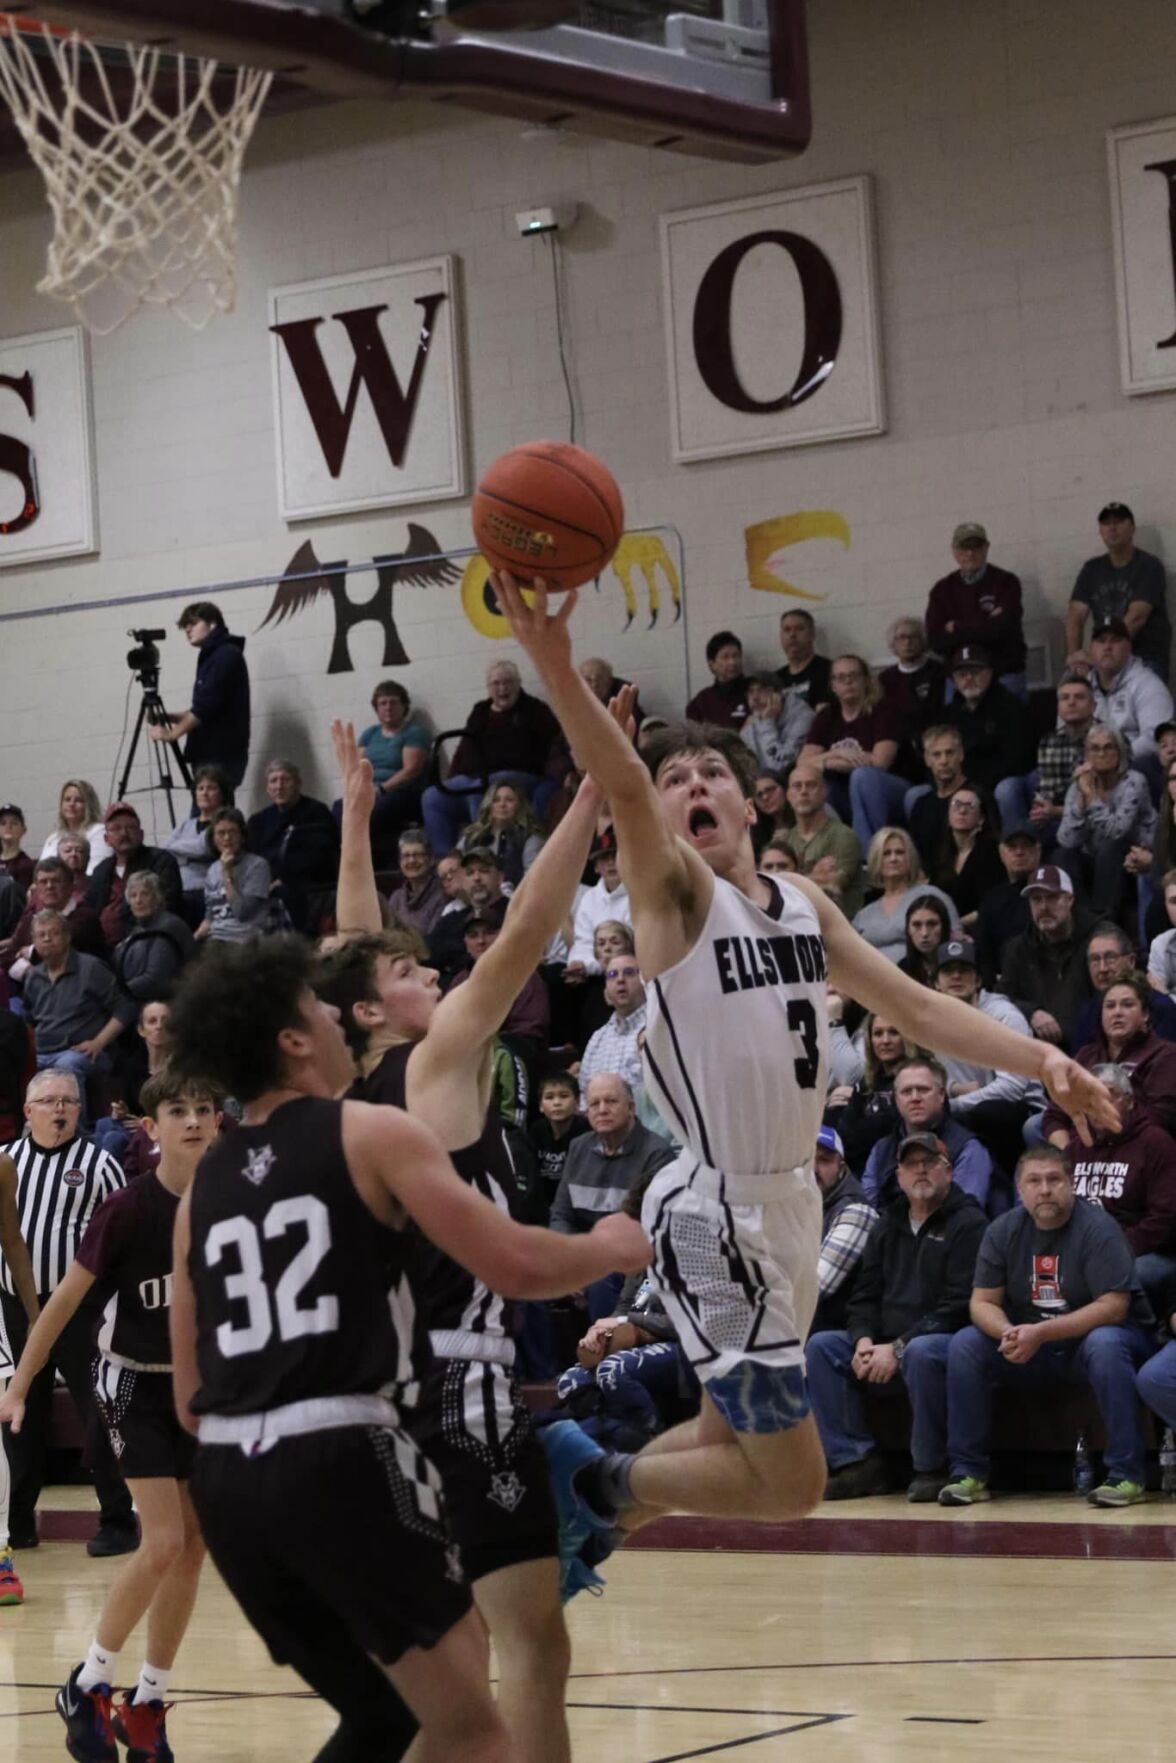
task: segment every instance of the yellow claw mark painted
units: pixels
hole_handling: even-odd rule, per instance
[[[745,551],[749,585],[754,589],[779,594],[790,594],[806,600],[823,601],[827,595],[801,589],[773,572],[769,560],[781,550],[810,539],[825,538],[837,540],[847,549],[851,544],[851,530],[845,518],[837,511],[807,510],[770,518],[745,529]]]
[[[657,571],[660,566],[665,576],[674,609],[674,622],[680,618],[682,608],[680,579],[673,561],[661,537],[655,533],[633,533],[623,535],[612,561],[612,569],[622,587],[627,613],[625,630],[631,625],[637,609],[637,599],[633,584],[633,569],[640,569],[647,587],[650,616],[648,628],[653,629],[660,612],[660,597]]]
[[[472,626],[479,634],[492,640],[504,640],[511,635],[507,621],[501,612],[489,580],[491,566],[485,556],[479,553],[471,557],[466,564],[461,581],[460,594],[463,611]],[[524,597],[529,604],[533,597],[530,590],[523,588]]]

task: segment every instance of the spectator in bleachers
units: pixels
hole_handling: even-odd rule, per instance
[[[547,1073],[539,1082],[538,1115],[528,1123],[527,1136],[535,1153],[538,1168],[537,1207],[531,1222],[545,1226],[562,1174],[568,1151],[575,1139],[590,1131],[588,1122],[579,1111],[578,1081],[567,1071]]]
[[[150,998],[168,997],[182,968],[195,952],[196,946],[192,931],[184,920],[164,907],[162,888],[157,876],[148,870],[129,877],[126,890],[127,903],[133,923],[131,931],[115,950],[115,974],[119,987],[139,1005]]]
[[[634,954],[613,955],[605,969],[605,999],[612,1012],[611,1017],[589,1039],[579,1064],[580,1106],[586,1110],[590,1080],[600,1072],[619,1073],[634,1092],[643,1080],[640,1034],[645,1025],[646,1011],[645,988]]]
[[[1169,1133],[1176,1133],[1176,1045],[1157,1036],[1150,1021],[1150,993],[1145,977],[1137,972],[1130,972],[1114,980],[1103,995],[1100,1028],[1095,1040],[1077,1049],[1073,1057],[1088,1070],[1097,1064],[1122,1063],[1128,1065],[1137,1102],[1148,1107],[1160,1125]],[[1070,1128],[1068,1117],[1051,1101],[1042,1120],[1043,1133],[1054,1145],[1065,1146]]]
[[[864,1250],[878,1215],[866,1198],[860,1183],[850,1170],[841,1137],[831,1125],[819,1127],[814,1157],[814,1175],[822,1197],[821,1245],[818,1266],[818,1300],[809,1336],[824,1330],[845,1328],[847,1310]]]
[[[1094,692],[1088,675],[1080,671],[1068,671],[1061,676],[1056,691],[1057,724],[1038,743],[1036,768],[1020,778],[1006,780],[1001,793],[1007,820],[1015,814],[1020,822],[1028,819],[1037,831],[1045,854],[1052,852],[1074,770],[1083,758],[1086,737],[1095,720]]]
[[[208,765],[199,768],[193,775],[193,793],[196,812],[173,829],[162,846],[177,860],[183,892],[184,915],[194,929],[204,917],[204,889],[208,871],[216,855],[209,847],[208,836],[214,816],[219,809],[233,805],[234,793],[227,776],[218,766]]]
[[[523,690],[517,665],[510,660],[497,660],[488,667],[486,678],[488,696],[473,705],[451,763],[445,791],[434,785],[424,791],[421,808],[424,825],[434,851],[447,851],[457,843],[463,829],[477,812],[477,802],[488,785],[503,781],[515,783],[528,794],[540,819],[570,761],[557,721],[547,704]]]
[[[1041,1114],[1047,1101],[1041,1082],[944,1055],[942,1062],[948,1078],[948,1095],[953,1116],[964,1123],[987,1146],[1007,1185],[1024,1145],[1023,1130],[1028,1119]],[[938,989],[1027,1038],[1032,1034],[1025,1017],[1006,996],[982,988],[974,944],[967,938],[955,938],[938,950]],[[999,1196],[994,1192],[989,1195],[988,1210],[995,1213]]]
[[[317,933],[320,918],[331,908],[338,875],[340,845],[338,827],[326,803],[303,794],[301,773],[293,761],[275,756],[266,766],[265,787],[271,805],[250,817],[247,824],[247,849],[268,862],[273,886],[295,929],[311,935]]]
[[[577,903],[573,917],[573,939],[564,975],[566,984],[581,984],[587,977],[599,975],[601,969],[594,950],[594,939],[597,926],[606,920],[619,920],[627,925],[632,921],[627,889],[620,878],[615,837],[610,826],[594,843],[590,855],[598,879],[595,885],[585,890]]]
[[[901,970],[921,985],[934,988],[937,982],[939,948],[952,938],[953,926],[950,911],[938,894],[918,893],[911,901],[906,914],[906,951],[898,964]]]
[[[1023,819],[1018,781],[1032,769],[1035,747],[1031,717],[1026,704],[998,681],[989,649],[972,643],[958,648],[951,657],[951,678],[956,693],[944,712],[944,721],[960,730],[964,748],[964,765],[967,781],[988,791],[995,796],[1005,826]]]
[[[137,1014],[137,1006],[119,987],[109,967],[92,957],[71,950],[69,920],[60,913],[46,910],[37,913],[33,926],[34,946],[39,959],[27,976],[23,992],[25,1013],[35,1033],[37,1070],[51,1067],[69,1072],[77,1078],[84,1099],[84,1082],[96,1070],[106,1071],[111,1067],[108,1049]]]
[[[898,1193],[872,1228],[849,1301],[845,1328],[811,1334],[806,1347],[808,1387],[830,1474],[825,1496],[828,1501],[889,1492],[889,1471],[869,1429],[863,1386],[894,1391],[904,1386],[912,1409],[911,1451],[915,1475],[907,1491],[911,1502],[934,1502],[946,1480],[947,1424],[946,1375],[951,1336],[966,1324],[977,1249],[985,1233],[985,1216],[975,1200],[954,1183],[946,1145],[933,1131],[905,1134],[898,1152]]]
[[[974,933],[980,970],[986,985],[992,986],[1002,972],[1005,952],[1010,942],[1030,929],[1032,922],[1029,906],[1023,891],[1032,874],[1041,866],[1042,847],[1035,825],[1024,823],[1005,831],[999,842],[998,850],[1006,879],[989,890],[980,903]]]
[[[425,835],[419,826],[405,827],[398,840],[398,858],[401,882],[389,896],[388,903],[392,915],[402,923],[410,925],[426,938],[439,919],[447,903],[447,896]],[[453,859],[453,868],[460,874],[460,860]]]
[[[596,697],[607,707],[611,701],[630,681],[615,674],[612,664],[604,658],[592,657],[580,662],[578,670]],[[644,713],[637,701],[631,711],[638,734],[644,721]]]
[[[1097,1064],[1092,1070],[1110,1090],[1120,1117],[1120,1129],[1095,1128],[1093,1145],[1087,1146],[1072,1127],[1063,1146],[1073,1165],[1077,1198],[1102,1207],[1120,1226],[1136,1259],[1136,1271],[1149,1301],[1155,1309],[1176,1274],[1176,1144],[1147,1109],[1136,1101],[1131,1072],[1123,1064]]]
[[[60,912],[70,920],[71,945],[75,951],[108,961],[110,952],[97,913],[73,892],[73,876],[60,857],[38,859],[34,872],[34,882],[23,911],[9,938],[0,944],[0,967],[6,971],[15,984],[22,984],[33,961],[33,921],[37,911],[47,909]]]
[[[894,770],[902,735],[901,717],[892,705],[882,700],[880,688],[866,661],[859,655],[842,653],[833,659],[830,677],[834,700],[816,713],[800,757],[823,770],[830,801],[843,821],[850,822],[863,849],[877,830],[901,817],[905,795],[910,783]]]
[[[1107,1431],[1106,1480],[1087,1497],[1093,1505],[1112,1507],[1133,1505],[1144,1497],[1144,1443],[1134,1375],[1151,1351],[1152,1315],[1138,1279],[1131,1250],[1118,1224],[1099,1207],[1077,1204],[1071,1163],[1063,1150],[1044,1145],[1023,1154],[1016,1179],[1022,1204],[990,1224],[980,1246],[971,1301],[971,1324],[953,1337],[948,1360],[948,1427],[951,1480],[939,1496],[941,1505],[966,1506],[989,1498],[991,1394],[995,1385],[1030,1391],[1065,1384],[1090,1384]]]
[[[1148,955],[1148,979],[1156,993],[1164,995],[1170,1000],[1176,997],[1176,867],[1166,872],[1163,878],[1163,900],[1170,928],[1158,934],[1151,942]]]
[[[865,1018],[860,1008],[832,983],[828,982],[826,988],[826,1013],[829,1029],[828,1082],[831,1093],[843,1091],[859,1082],[864,1070],[864,1041],[862,1030]]]
[[[1120,619],[1111,619],[1096,626],[1089,643],[1093,666],[1090,676],[1097,720],[1116,729],[1127,740],[1135,767],[1147,777],[1155,801],[1159,798],[1162,773],[1158,757],[1154,730],[1173,715],[1173,698],[1165,681],[1132,652],[1132,640],[1126,624]]]
[[[81,833],[88,842],[88,863],[91,873],[111,852],[106,840],[103,814],[96,791],[87,780],[70,778],[62,787],[59,798],[57,821],[54,831],[46,838],[40,854],[44,857],[60,855],[60,840],[67,833]]]
[[[968,782],[964,768],[963,738],[958,728],[938,722],[924,731],[922,738],[922,759],[931,783],[915,785],[906,792],[904,807],[907,825],[924,865],[928,866],[936,860],[948,830],[948,810],[952,795]]]
[[[777,670],[777,677],[785,691],[802,699],[814,713],[831,700],[830,674],[831,664],[828,658],[815,652],[815,621],[808,611],[800,608],[789,608],[781,614],[779,628],[780,646],[785,658],[783,666]]]
[[[954,791],[948,803],[948,824],[945,837],[929,871],[930,879],[953,901],[962,926],[970,929],[975,923],[980,903],[989,889],[1000,885],[1003,873],[996,834],[996,814],[990,798],[976,786],[965,784]]]
[[[759,772],[754,783],[754,797],[756,808],[756,820],[751,829],[753,847],[758,853],[777,834],[791,829],[792,819],[784,783],[774,772]]]
[[[69,832],[61,835],[58,844],[58,855],[73,877],[72,898],[85,900],[89,884],[90,862],[90,845],[85,835],[79,832]],[[107,844],[103,836],[103,845]]]
[[[1145,943],[1154,940],[1168,924],[1168,915],[1162,897],[1163,879],[1176,864],[1176,759],[1169,761],[1161,760],[1163,783],[1151,850],[1135,845],[1127,852],[1125,869],[1136,877],[1140,895],[1142,939]]]
[[[919,1049],[895,1027],[873,1014],[866,1016],[862,1030],[864,1065],[861,1077],[851,1084],[840,1084],[831,1088],[826,1103],[826,1120],[839,1133],[847,1162],[853,1171],[863,1170],[873,1145],[898,1125],[898,1115],[894,1095],[895,1074],[904,1062],[919,1057]]]
[[[882,696],[899,710],[911,740],[916,742],[930,724],[938,720],[944,704],[945,676],[941,661],[931,651],[922,620],[909,616],[903,616],[893,621],[887,633],[887,646],[895,658],[894,664],[881,669],[878,675]]]
[[[815,864],[828,857],[835,861],[840,882],[842,906],[850,916],[860,909],[862,902],[862,850],[857,838],[849,826],[828,811],[825,775],[820,767],[801,758],[794,766],[788,780],[787,801],[794,818],[795,826],[784,831],[783,836],[803,872],[810,873]]]
[[[1024,637],[1021,580],[1014,574],[989,562],[989,539],[985,528],[979,523],[967,522],[957,525],[952,534],[951,549],[957,568],[931,588],[925,619],[928,642],[940,655],[947,656],[964,646],[980,645],[988,650],[1001,684],[1020,698],[1026,697],[1026,647]]]
[[[1006,944],[1001,971],[1004,990],[1026,1017],[1035,1036],[1066,1048],[1074,1047],[1074,1030],[1083,1006],[1092,990],[1086,958],[1086,941],[1097,920],[1088,907],[1076,902],[1071,876],[1054,864],[1036,868],[1021,891],[1029,904],[1030,928]]]
[[[489,849],[494,852],[505,880],[516,887],[542,847],[544,841],[525,794],[513,784],[501,782],[491,786],[483,798],[478,816],[462,836],[461,850]]]
[[[1095,723],[1086,736],[1084,761],[1076,767],[1058,833],[1058,859],[1089,894],[1096,911],[1105,916],[1116,916],[1121,903],[1126,873],[1125,860],[1132,846],[1150,846],[1155,834],[1156,817],[1146,779],[1130,768],[1130,752],[1124,737],[1113,728]]]
[[[1106,551],[1083,564],[1074,585],[1067,612],[1065,637],[1068,666],[1091,661],[1091,654],[1083,648],[1083,631],[1089,615],[1095,628],[1110,619],[1122,621],[1134,642],[1136,656],[1166,683],[1169,676],[1171,629],[1167,606],[1166,576],[1161,559],[1135,547],[1135,522],[1131,509],[1119,501],[1105,504],[1098,516],[1099,534]]]
[[[107,808],[105,820],[106,837],[112,853],[91,874],[85,895],[86,903],[99,913],[105,940],[113,948],[130,931],[131,921],[125,898],[126,883],[133,874],[149,869],[159,877],[167,910],[179,914],[182,910],[182,890],[178,865],[170,852],[146,844],[138,811],[129,802],[116,802]]]
[[[523,1062],[526,1072],[526,1095],[522,1097],[522,1119],[526,1117],[526,1102],[533,1089],[533,1074],[539,1060],[546,1051],[550,1024],[550,1005],[546,986],[538,972],[529,975],[499,1028],[499,1036],[508,1051]],[[449,989],[454,989],[468,980],[477,962],[494,944],[502,930],[502,918],[498,913],[474,907],[465,921],[463,937],[466,958],[461,970],[454,976]]]
[[[722,630],[712,635],[707,641],[705,653],[707,665],[712,675],[713,683],[699,691],[686,706],[686,716],[689,720],[714,726],[740,730],[749,713],[749,690],[751,682],[744,670],[742,645],[739,638],[730,630]]]
[[[8,875],[26,895],[32,883],[34,866],[32,858],[22,849],[22,842],[27,830],[23,812],[19,806],[12,802],[0,804],[0,875]]]
[[[866,877],[870,886],[880,890],[878,896],[860,910],[853,919],[854,928],[870,943],[897,964],[906,954],[906,914],[916,895],[929,893],[943,901],[954,928],[958,928],[958,918],[953,904],[945,894],[927,883],[910,835],[900,828],[884,827],[870,841],[866,862]]]
[[[892,1131],[876,1142],[868,1157],[861,1180],[870,1201],[882,1208],[894,1198],[899,1149],[906,1135],[931,1131],[944,1141],[952,1167],[952,1179],[982,1207],[987,1207],[994,1169],[989,1151],[969,1129],[950,1115],[947,1094],[947,1075],[942,1063],[930,1056],[917,1055],[898,1064],[894,1078],[894,1095],[897,1120]]]
[[[748,686],[748,716],[740,731],[741,738],[754,756],[762,772],[778,776],[785,773],[798,756],[812,721],[813,713],[800,697],[793,694],[785,694],[774,675],[768,673],[752,676]]]
[[[404,827],[420,819],[422,790],[431,744],[429,732],[421,718],[412,712],[410,695],[403,684],[387,678],[376,685],[370,702],[378,720],[358,735],[358,746],[372,766],[376,792],[370,823],[373,848],[381,852]],[[342,801],[334,803],[332,813],[341,825]]]
[[[1096,1039],[1100,1029],[1103,997],[1112,983],[1136,970],[1136,949],[1131,937],[1115,922],[1107,921],[1095,925],[1089,935],[1086,948],[1088,969],[1094,994],[1084,1006],[1076,1024],[1075,1045],[1082,1046]],[[1155,987],[1151,977],[1149,964],[1150,1005],[1152,1026],[1161,1039],[1176,1043],[1176,1005],[1165,989]]]
[[[237,807],[224,807],[215,812],[206,838],[213,858],[205,879],[204,914],[197,935],[216,941],[246,943],[265,933],[269,923],[272,899],[272,876],[265,858],[245,850],[246,822]]]
[[[1144,1363],[1136,1375],[1136,1387],[1139,1397],[1160,1419],[1165,1427],[1176,1431],[1176,1287],[1169,1285],[1161,1296],[1161,1318],[1163,1329],[1161,1349]]]
[[[488,850],[470,850],[461,856],[461,905],[458,911],[442,913],[428,939],[429,962],[438,969],[442,988],[446,989],[460,969],[466,965],[465,929],[471,914],[476,911],[500,926],[506,910],[507,898],[503,889],[503,876],[495,854]]]
[[[788,840],[788,834],[781,832],[773,835],[764,848],[758,861],[758,869],[762,874],[794,874],[800,872],[800,866]]]

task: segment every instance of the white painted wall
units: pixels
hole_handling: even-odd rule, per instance
[[[753,659],[773,661],[779,601],[747,588],[743,559],[744,525],[799,508],[837,508],[852,525],[853,549],[814,543],[788,554],[790,579],[828,599],[817,611],[826,649],[848,644],[878,655],[889,617],[923,605],[928,585],[950,565],[947,537],[958,519],[984,520],[996,559],[1023,575],[1031,625],[1061,611],[1078,564],[1097,547],[1094,514],[1112,496],[1134,504],[1143,545],[1176,556],[1172,471],[1176,410],[1172,395],[1128,401],[1119,391],[1104,130],[1175,111],[1176,43],[1169,0],[972,0],[966,5],[933,0],[811,0],[815,143],[803,160],[767,169],[710,164],[607,143],[524,139],[513,124],[427,107],[338,106],[262,123],[244,177],[238,309],[197,337],[164,314],[146,314],[92,347],[101,545],[99,557],[0,574],[0,611],[205,584],[280,570],[307,535],[323,560],[400,548],[405,524],[392,513],[285,527],[276,512],[266,293],[271,285],[449,250],[461,258],[473,475],[503,448],[538,434],[567,432],[546,248],[514,235],[514,209],[561,196],[578,200],[582,217],[566,242],[570,343],[585,443],[608,460],[624,487],[631,523],[676,525],[686,541],[690,684],[702,683],[705,636],[722,623],[742,631]],[[882,438],[676,468],[670,461],[656,216],[663,210],[862,172],[875,177],[889,433]],[[48,826],[60,779],[80,771],[106,792],[123,715],[125,626],[174,622],[174,603],[0,625],[0,795],[24,802],[35,845]],[[231,628],[247,632],[256,694],[254,796],[266,752],[289,748],[309,763],[309,787],[331,793],[324,729],[330,713],[363,714],[379,663],[328,679],[329,607],[255,636],[270,594],[263,588],[223,597]],[[48,232],[38,179],[22,172],[0,180],[0,334],[60,326],[63,311],[33,292]],[[479,691],[487,652],[455,610],[412,634],[423,650],[407,681],[440,724],[456,722]],[[639,651],[650,706],[667,709],[686,689],[679,626]],[[194,658],[176,635],[165,646],[164,695],[184,705]],[[447,545],[469,541],[461,504],[417,511]],[[610,658],[632,667],[619,616]]]

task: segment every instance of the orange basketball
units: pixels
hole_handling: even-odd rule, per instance
[[[594,455],[570,443],[538,441],[516,447],[493,462],[483,475],[472,501],[471,516],[476,543],[493,567],[504,569],[525,580],[538,576],[557,589],[567,590],[595,578],[612,558],[624,531],[624,513],[621,492],[607,467]]]

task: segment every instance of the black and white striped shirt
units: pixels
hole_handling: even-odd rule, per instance
[[[74,1260],[82,1236],[94,1212],[111,1193],[127,1185],[120,1165],[87,1135],[81,1133],[62,1146],[44,1151],[29,1135],[0,1148],[15,1163],[18,1176],[17,1201],[20,1233],[29,1251],[37,1294],[43,1298],[54,1291]],[[16,1295],[11,1270],[0,1256],[0,1289],[12,1297]]]

